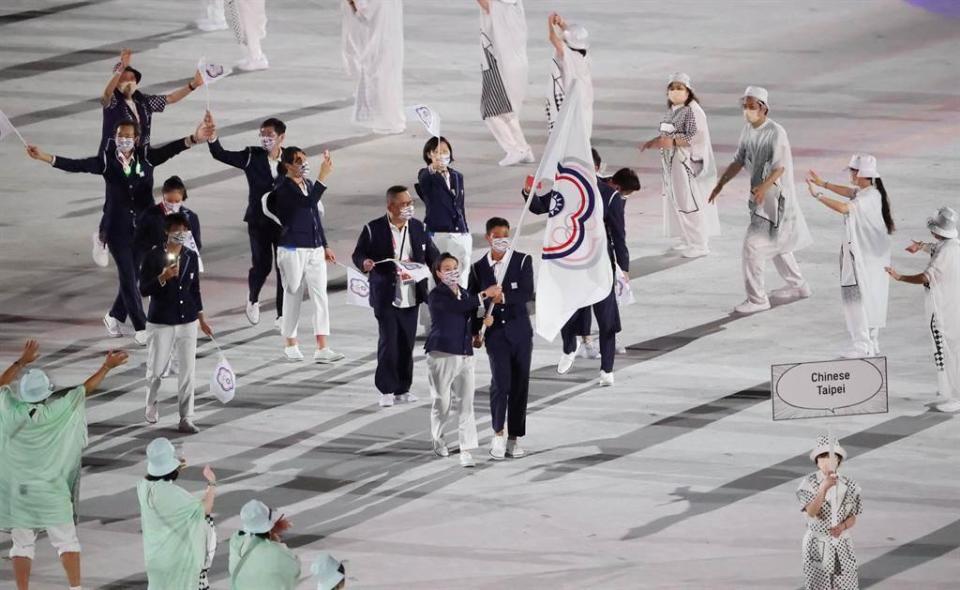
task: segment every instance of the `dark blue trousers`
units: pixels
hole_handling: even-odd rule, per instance
[[[142,257],[135,250],[132,244],[116,244],[108,242],[108,249],[117,267],[119,287],[117,295],[109,314],[113,318],[122,323],[129,318],[134,329],[138,331],[145,329],[146,320],[138,287],[138,279]]]
[[[375,374],[375,387],[383,394],[393,393],[397,395],[409,392],[413,377],[413,353],[416,335],[419,305],[407,308],[398,308],[391,305],[375,309],[374,313],[378,322],[379,334],[377,357],[378,361]]]
[[[606,372],[612,372],[616,350],[616,335],[621,329],[619,313],[614,289],[612,289],[609,295],[604,299],[592,305],[592,310],[597,319],[599,334],[599,345],[601,356],[601,369]],[[577,311],[566,323],[561,330],[561,335],[563,342],[563,350],[566,355],[576,351],[578,337],[582,334],[584,319],[582,314],[586,314],[588,322],[591,307],[585,307]]]
[[[283,289],[279,271],[276,265],[276,255],[279,232],[277,228],[257,223],[247,223],[250,245],[252,265],[248,273],[248,295],[251,302],[257,302],[262,288],[271,271],[275,269],[276,287],[276,301],[277,317],[282,317]]]
[[[493,332],[488,332],[485,339],[488,358],[490,364],[492,377],[490,389],[490,407],[493,431],[501,433],[506,422],[509,437],[521,437],[525,435],[525,422],[528,397],[533,340],[532,336],[519,342],[511,342],[500,329]]]

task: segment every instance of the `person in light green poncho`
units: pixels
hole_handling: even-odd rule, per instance
[[[24,368],[39,357],[39,344],[33,339],[26,343],[19,359],[0,375],[0,530],[9,530],[12,538],[11,558],[18,590],[28,590],[38,529],[46,530],[61,559],[71,590],[79,590],[81,586],[80,545],[77,537],[75,507],[79,486],[81,455],[87,441],[85,398],[97,388],[110,370],[126,362],[127,354],[123,352],[108,352],[102,367],[81,385],[67,391],[56,392],[44,371],[32,369],[20,379],[18,395],[9,386]]]
[[[281,541],[281,534],[290,527],[289,521],[258,500],[251,500],[241,508],[242,529],[234,534],[230,540],[229,570],[232,590],[294,590],[301,570],[299,558]]]
[[[206,574],[216,547],[216,534],[211,517],[215,497],[216,477],[210,466],[204,466],[203,475],[208,483],[203,499],[196,497],[174,483],[186,463],[177,457],[172,443],[166,437],[152,440],[147,449],[147,476],[137,484],[137,491],[140,507],[148,590],[205,590],[209,587]]]

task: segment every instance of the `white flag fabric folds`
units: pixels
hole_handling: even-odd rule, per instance
[[[430,269],[426,264],[409,261],[402,261],[394,260],[393,262],[395,263],[400,271],[405,271],[409,273],[414,281],[417,282],[430,278]]]
[[[438,114],[427,105],[421,104],[417,104],[407,108],[407,113],[408,117],[417,119],[421,123],[431,136],[440,137],[440,118]]]
[[[15,136],[19,138],[22,143],[26,146],[27,144],[20,133],[5,114],[0,110],[0,142],[11,136]]]
[[[619,306],[633,305],[636,301],[636,300],[629,281],[621,269],[617,268],[616,275],[616,283],[615,290],[617,302]]]
[[[211,378],[210,387],[210,391],[213,396],[221,402],[225,404],[230,402],[235,396],[236,390],[236,375],[230,364],[221,351],[219,361],[215,367]]]
[[[542,257],[537,284],[536,315],[536,333],[552,342],[565,323],[577,309],[600,301],[609,295],[613,287],[613,268],[607,252],[607,237],[603,219],[603,203],[598,189],[589,140],[586,135],[581,90],[575,80],[568,92],[560,113],[558,124],[551,134],[534,180],[534,186],[540,183],[549,190],[550,200],[547,224],[543,240]]]
[[[347,271],[347,304],[362,307],[370,308],[369,299],[369,283],[368,279],[364,274],[353,268],[349,267],[345,267]]]

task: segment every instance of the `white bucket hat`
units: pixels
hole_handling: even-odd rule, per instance
[[[830,452],[830,441],[826,435],[820,435],[817,439],[816,445],[809,455],[811,460],[816,463],[818,456]],[[834,440],[833,452],[842,459],[845,460],[847,456],[846,451],[840,445],[838,441]]]
[[[879,178],[880,176],[878,172],[877,161],[874,156],[867,154],[861,154],[858,159],[858,170],[857,177],[862,178]]]
[[[54,388],[46,374],[42,371],[38,369],[30,369],[21,379],[19,385],[19,396],[20,400],[26,403],[38,403],[47,399],[53,392]]]
[[[344,578],[344,574],[340,572],[341,562],[336,559],[328,553],[321,553],[311,566],[311,570],[314,575],[318,577],[317,590],[331,590],[337,586]]]
[[[589,47],[589,35],[587,29],[583,26],[579,24],[570,24],[563,32],[563,37],[565,42],[571,49],[580,50],[587,50]]]
[[[745,90],[742,99],[749,97],[752,97],[768,106],[769,108],[768,92],[766,88],[755,86],[748,86]]]
[[[253,499],[246,503],[242,508],[240,514],[243,532],[254,534],[260,534],[269,532],[283,515],[276,513],[261,501]]]
[[[856,153],[851,156],[849,162],[847,166],[848,169],[858,170],[860,166],[860,162],[861,154]]]
[[[958,215],[956,211],[949,207],[943,207],[938,211],[937,216],[927,219],[927,228],[933,233],[944,238],[950,239],[958,237]]]
[[[148,445],[146,450],[147,462],[147,473],[152,476],[157,477],[163,476],[174,471],[180,466],[180,462],[176,455],[176,451],[172,443],[166,438],[161,437],[153,440]]]
[[[675,72],[670,75],[668,82],[668,86],[673,83],[678,82],[684,84],[688,89],[693,90],[690,77],[688,74],[681,72]]]

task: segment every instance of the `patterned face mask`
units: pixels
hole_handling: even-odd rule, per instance
[[[182,245],[186,244],[189,238],[189,234],[186,232],[180,231],[182,232],[176,232],[169,234],[168,238],[170,242]]]
[[[510,238],[503,237],[505,238],[496,238],[492,239],[492,248],[495,252],[499,253],[503,253],[507,251],[510,245]]]
[[[414,217],[415,213],[415,209],[413,205],[409,205],[402,208],[399,214],[400,218],[404,220],[408,220]]]
[[[276,145],[276,140],[274,137],[261,135],[259,137],[260,143],[263,148],[268,151],[272,151]]]
[[[116,142],[118,149],[123,152],[127,152],[133,149],[135,145],[135,138],[116,137]]]
[[[460,272],[457,268],[453,270],[450,270],[441,272],[441,281],[449,287],[453,287],[459,283],[460,276]]]

